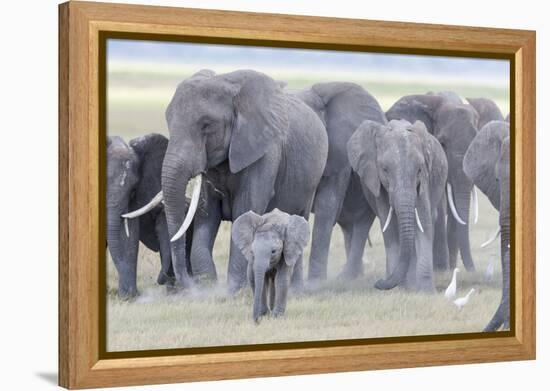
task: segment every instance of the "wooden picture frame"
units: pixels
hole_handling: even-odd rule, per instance
[[[535,359],[535,32],[529,31],[266,14],[70,1],[59,6],[59,385],[69,388],[82,388],[166,383],[410,367]],[[99,178],[104,165],[104,138],[99,101],[102,77],[98,64],[102,54],[100,39],[105,32],[141,34],[153,37],[185,37],[192,41],[224,41],[253,42],[259,45],[291,47],[342,48],[349,50],[503,58],[511,60],[511,119],[513,143],[512,162],[512,214],[513,218],[511,282],[512,319],[510,332],[499,333],[392,338],[319,345],[289,345],[223,350],[194,351],[168,355],[161,352],[144,357],[138,355],[105,355],[98,326],[106,316],[100,310],[100,272],[97,260],[106,247],[101,237],[100,198],[104,187]]]

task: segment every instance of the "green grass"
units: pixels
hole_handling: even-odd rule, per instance
[[[472,251],[478,272],[466,273],[459,259],[459,296],[465,295],[472,286],[476,291],[467,306],[461,311],[443,297],[443,292],[451,278],[449,273],[436,274],[437,295],[428,295],[396,289],[382,292],[374,288],[375,281],[385,275],[385,259],[379,223],[375,223],[371,232],[373,247],[367,247],[364,259],[365,275],[351,283],[336,279],[345,261],[343,239],[340,229],[335,226],[329,256],[329,280],[318,287],[300,293],[290,292],[285,317],[278,319],[264,318],[259,326],[251,321],[252,297],[249,287],[232,298],[225,295],[226,270],[229,253],[230,224],[223,222],[213,251],[219,277],[218,283],[206,289],[167,295],[164,287],[155,285],[160,263],[158,255],[141,246],[138,264],[138,288],[142,295],[133,302],[120,301],[116,296],[117,278],[112,261],[108,258],[107,342],[109,351],[135,350],[303,341],[470,332],[479,332],[492,316],[500,300],[501,282],[498,241],[483,250],[479,246],[494,230],[498,222],[498,214],[479,191],[480,220],[471,230]],[[126,72],[118,68],[109,73],[109,92],[108,125],[109,133],[121,135],[127,140],[152,131],[167,133],[163,112],[178,82],[189,74],[172,71],[161,74],[138,69]],[[429,91],[454,90],[462,96],[483,96],[495,99],[506,115],[508,105],[507,90],[490,87],[456,86],[452,84],[401,84],[362,79],[361,83],[376,97],[385,110],[402,95]],[[313,80],[302,75],[284,79],[290,88],[300,88],[322,80]],[[484,273],[490,261],[495,265],[495,275],[491,281],[485,281]],[[303,259],[306,273],[309,256],[309,247]]]

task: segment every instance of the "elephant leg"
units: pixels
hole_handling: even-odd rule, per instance
[[[272,314],[276,317],[283,315],[286,309],[287,298],[290,275],[289,277],[290,272],[289,267],[285,264],[280,267],[275,274],[274,280],[275,296],[275,303]]]
[[[351,246],[353,235],[353,226],[350,224],[339,224],[342,230],[344,241],[346,255],[346,259],[349,259],[350,254],[351,250]]]
[[[434,223],[434,234],[433,249],[434,269],[442,271],[449,270],[450,267],[449,262],[449,249],[447,241],[447,237],[445,217],[446,215],[444,197],[437,208],[437,216]]]
[[[352,224],[352,232],[351,241],[349,245],[349,249],[347,252],[347,261],[341,274],[342,277],[346,279],[354,279],[364,274],[363,257],[366,243],[372,223],[374,222],[375,216],[374,212],[369,207],[367,212]]]
[[[309,280],[325,280],[327,277],[327,267],[330,244],[332,232],[338,216],[340,212],[347,188],[350,176],[350,171],[346,171],[340,174],[322,178],[317,190],[313,206],[313,211],[315,215],[309,264],[308,277]]]
[[[215,281],[217,277],[216,267],[212,255],[214,244],[221,220],[221,203],[217,199],[212,202],[207,202],[208,210],[205,212],[197,212],[194,222],[193,238],[190,258],[193,276],[196,281]]]
[[[160,213],[155,222],[155,232],[159,242],[159,249],[161,261],[161,268],[157,280],[158,285],[163,285],[167,284],[167,288],[173,287],[175,283],[175,279],[171,256],[170,243],[170,239],[164,213]]]
[[[293,289],[297,290],[301,290],[303,287],[303,253],[298,259],[295,264],[292,272],[291,281],[291,285]]]
[[[449,259],[449,266],[452,271],[455,267],[456,269],[458,253],[459,249],[458,248],[457,227],[458,223],[454,218],[451,211],[448,208],[447,215],[447,239]]]

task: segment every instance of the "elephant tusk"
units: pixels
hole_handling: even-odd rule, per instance
[[[483,248],[487,246],[493,242],[498,236],[500,232],[500,227],[498,227],[498,228],[488,240],[482,244],[481,243],[481,248]]]
[[[475,185],[472,189],[472,201],[474,212],[474,224],[477,224],[479,215],[478,204],[477,189],[476,191]]]
[[[129,239],[130,236],[129,234],[128,219],[126,218],[124,218],[124,226],[126,235]]]
[[[424,230],[421,223],[418,213],[416,208],[415,207],[415,212],[416,220],[418,227],[423,234]]]
[[[163,194],[161,190],[148,204],[132,212],[128,212],[128,213],[122,215],[123,218],[128,219],[136,218],[145,214],[154,208],[163,201]]]
[[[389,212],[382,230],[382,232],[385,232],[387,229],[391,221],[393,212],[393,208],[394,207],[390,206]]]
[[[190,180],[196,179],[193,190],[190,205],[188,211],[182,224],[176,234],[172,237],[171,242],[175,242],[182,237],[190,225],[194,217],[194,215],[197,209],[201,188],[202,179],[202,175],[200,174]]]
[[[450,183],[447,183],[447,196],[451,210],[452,213],[454,217],[457,221],[459,223],[462,225],[466,225],[466,224],[459,216],[454,203],[452,192],[452,188]]]

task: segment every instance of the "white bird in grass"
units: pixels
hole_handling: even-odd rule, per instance
[[[452,280],[451,281],[445,292],[445,298],[448,299],[454,298],[456,294],[457,284],[457,274],[459,271],[458,267],[457,269],[456,267],[453,272]]]
[[[485,274],[485,277],[486,281],[492,281],[494,273],[494,263],[492,260],[487,267]]]
[[[471,294],[475,292],[475,290],[473,287],[468,293],[466,296],[456,299],[453,303],[461,310],[468,302]]]

